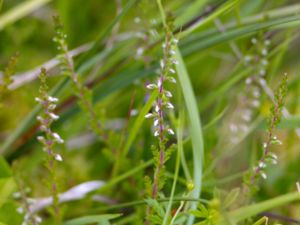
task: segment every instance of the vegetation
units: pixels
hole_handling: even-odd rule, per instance
[[[220,0],[124,0],[54,1],[48,0],[0,1],[0,127],[0,225],[33,225],[44,224],[69,225],[98,224],[175,225],[300,224],[299,141],[300,135],[299,96],[300,84],[298,59],[300,15],[300,4],[291,0],[266,1]]]

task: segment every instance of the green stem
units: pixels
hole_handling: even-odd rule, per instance
[[[167,209],[164,217],[163,224],[164,225],[166,225],[167,224],[173,201],[176,187],[179,171],[181,159],[181,155],[183,151],[183,121],[184,115],[183,117],[184,112],[182,110],[179,117],[179,122],[177,132],[177,152],[176,161],[174,178],[171,191],[170,199],[168,203]]]

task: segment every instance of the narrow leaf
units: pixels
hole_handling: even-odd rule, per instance
[[[4,14],[0,17],[0,31],[4,29],[7,25],[11,24],[20,19],[31,13],[37,9],[51,1],[52,0],[28,0],[18,5]],[[0,0],[0,9],[1,11],[2,1],[2,0]]]
[[[296,192],[292,193],[290,193],[262,202],[248,206],[243,207],[236,210],[230,213],[229,214],[230,219],[231,218],[234,223],[236,223],[240,221],[251,217],[259,214],[266,211],[289,203],[295,201],[300,200],[300,193]]]
[[[177,71],[180,84],[188,113],[189,120],[190,124],[190,132],[193,150],[194,184],[195,187],[190,197],[199,198],[200,196],[202,184],[202,172],[203,164],[204,148],[204,144],[200,118],[195,95],[188,74],[186,67],[181,55],[180,51],[178,47],[176,47],[176,54],[175,56],[179,64],[175,66]],[[194,216],[190,214],[187,225],[193,224]],[[191,209],[196,209],[197,203],[193,202],[191,205]]]

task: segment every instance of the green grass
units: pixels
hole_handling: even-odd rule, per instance
[[[20,80],[27,76],[27,72],[58,56],[52,39],[54,35],[53,15],[59,14],[68,36],[66,40],[70,50],[88,43],[91,47],[74,58],[74,69],[91,93],[92,107],[104,131],[103,137],[92,132],[89,116],[82,108],[73,84],[58,66],[49,71],[48,83],[50,96],[59,98],[55,112],[60,117],[50,128],[63,138],[66,143],[53,149],[64,158],[55,168],[58,191],[62,193],[81,183],[92,181],[103,181],[104,185],[73,201],[66,201],[58,205],[62,213],[61,225],[88,224],[145,224],[146,210],[150,208],[150,225],[237,224],[263,224],[268,219],[268,224],[287,224],[291,221],[299,221],[299,195],[296,185],[299,180],[300,95],[299,60],[299,46],[300,4],[292,0],[270,1],[167,0],[89,1],[48,0],[0,1],[0,77],[15,72],[14,79]],[[34,100],[39,94],[39,82],[35,79],[9,91],[0,86],[0,224],[21,225],[25,215],[16,212],[20,206],[28,210],[28,200],[51,196],[50,175],[44,165],[46,155],[36,137],[42,135],[37,118],[42,109]],[[173,111],[164,111],[164,123],[167,128],[172,128],[174,135],[166,134],[161,143],[154,135],[156,122],[145,118],[146,114],[155,112],[161,93],[145,88],[148,83],[157,84],[163,58],[167,61],[174,58],[179,64],[171,66],[170,74],[177,80],[175,85],[164,81],[163,90],[169,90],[173,97],[162,96],[164,104],[169,101],[175,106]],[[272,108],[276,103],[273,96],[280,84],[284,73],[288,74],[287,93],[282,117],[275,129],[269,134]],[[282,145],[276,145],[274,139],[268,150],[278,156],[277,165],[269,164],[263,170],[267,178],[250,179],[264,154],[264,143],[269,139],[268,134],[281,140]],[[154,169],[164,160],[160,169],[158,184],[162,187],[155,199],[150,199]],[[41,216],[45,225],[54,223],[52,207],[34,213],[32,219]],[[161,46],[169,35],[179,39],[178,43],[171,43],[172,48],[168,56]],[[6,67],[8,60],[17,51],[20,56],[15,68]],[[155,149],[166,149],[164,156],[157,154]],[[245,60],[253,55],[254,61]]]

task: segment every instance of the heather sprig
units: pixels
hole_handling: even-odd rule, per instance
[[[53,40],[57,45],[57,50],[60,52],[58,57],[60,61],[60,65],[62,70],[65,74],[71,78],[75,87],[77,95],[79,99],[79,103],[83,110],[89,115],[90,119],[90,124],[93,131],[102,138],[106,140],[107,138],[103,130],[103,128],[98,119],[99,117],[93,107],[92,100],[92,95],[91,90],[88,89],[81,80],[79,75],[76,72],[74,66],[74,62],[72,57],[69,53],[68,46],[67,41],[66,43],[67,36],[64,31],[63,27],[58,16],[54,16],[55,32],[55,36]]]
[[[281,144],[281,141],[274,135],[274,131],[276,127],[280,121],[285,99],[287,92],[287,74],[284,74],[280,85],[275,94],[274,105],[272,106],[270,116],[268,121],[268,125],[267,140],[263,143],[262,148],[262,155],[257,164],[250,173],[250,178],[246,182],[247,185],[252,187],[256,185],[256,181],[260,175],[263,179],[267,179],[267,175],[265,171],[268,165],[277,164],[278,158],[275,153],[271,151],[271,146],[277,144]]]
[[[160,65],[159,76],[156,82],[146,85],[147,88],[158,92],[158,96],[154,105],[152,112],[148,114],[144,117],[153,119],[154,135],[158,140],[158,145],[153,147],[153,153],[155,161],[155,169],[150,195],[151,199],[157,199],[159,191],[163,188],[164,184],[164,172],[165,162],[169,159],[171,147],[167,148],[166,146],[168,139],[168,137],[174,135],[175,133],[167,121],[166,115],[168,110],[174,110],[174,107],[170,100],[172,98],[172,94],[165,86],[166,82],[172,83],[176,83],[176,79],[172,76],[175,74],[175,70],[174,66],[178,63],[174,57],[175,53],[175,45],[177,44],[178,40],[174,38],[172,33],[169,27],[165,27],[165,39],[162,45],[163,53],[163,57],[160,61]],[[147,216],[145,224],[150,224],[151,217],[152,211],[152,206],[148,206],[147,211]]]
[[[56,167],[57,162],[64,161],[61,155],[55,151],[55,145],[65,143],[58,133],[52,131],[51,127],[53,122],[59,119],[59,116],[54,113],[58,99],[49,95],[48,92],[47,79],[47,75],[46,70],[42,67],[39,77],[41,83],[39,91],[39,97],[34,98],[42,107],[42,112],[37,118],[40,124],[40,129],[44,134],[36,138],[40,141],[43,146],[43,150],[47,155],[47,159],[45,165],[49,172],[50,176],[48,185],[53,199],[53,215],[55,219],[56,224],[59,224],[61,220],[61,214],[59,206],[59,197],[57,176]]]

